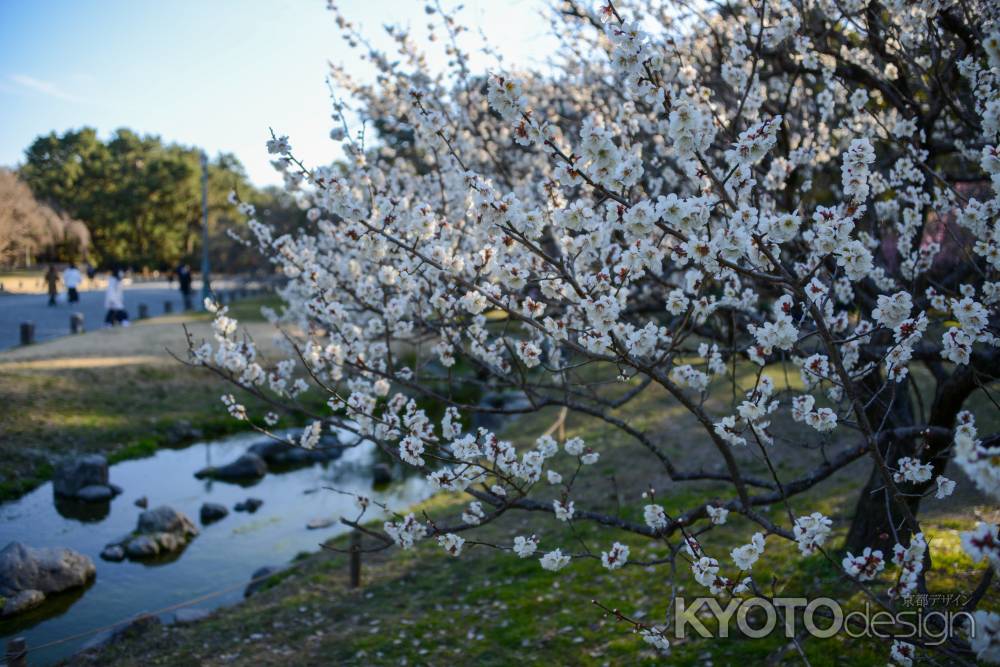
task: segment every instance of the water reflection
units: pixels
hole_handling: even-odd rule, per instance
[[[92,501],[85,501],[52,493],[55,509],[62,517],[75,520],[84,523],[94,523],[102,521],[110,514],[112,500]]]
[[[398,511],[429,496],[432,490],[423,478],[414,477],[373,490],[374,445],[367,443],[346,450],[338,460],[275,469],[248,489],[244,486],[216,480],[196,480],[192,473],[206,465],[231,462],[261,438],[257,434],[248,434],[179,449],[162,449],[154,457],[112,465],[109,478],[125,490],[114,502],[87,503],[54,497],[50,483],[16,501],[0,505],[0,547],[15,539],[33,547],[69,546],[93,559],[98,573],[92,586],[53,597],[42,606],[22,616],[0,622],[0,643],[13,635],[26,635],[29,647],[99,627],[250,580],[252,572],[265,565],[283,565],[301,552],[318,550],[320,542],[349,530],[339,522],[339,516],[356,516],[352,497],[328,491],[325,486],[366,495]],[[141,508],[134,505],[135,500],[145,496],[151,509],[165,504],[188,515],[202,531],[182,551],[152,560],[109,562],[98,557],[104,546],[135,530]],[[89,637],[31,654],[33,665],[49,664],[79,649]],[[199,520],[199,509],[205,501],[225,505],[231,512],[220,520],[203,526]],[[263,500],[263,505],[253,514],[232,511],[235,505],[250,496]],[[197,605],[204,609],[239,601],[241,589]],[[314,520],[335,519],[326,527],[310,531],[306,526]]]

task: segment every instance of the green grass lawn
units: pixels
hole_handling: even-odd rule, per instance
[[[242,605],[218,611],[207,620],[192,626],[158,629],[109,648],[94,659],[103,665],[655,665],[803,664],[783,637],[752,640],[735,636],[725,640],[690,638],[675,643],[669,656],[658,655],[626,626],[594,605],[593,600],[647,623],[662,623],[669,603],[671,577],[675,577],[680,595],[701,596],[703,592],[682,560],[673,575],[668,567],[630,567],[610,573],[595,560],[575,561],[557,575],[540,568],[536,556],[555,547],[598,553],[617,539],[630,544],[632,561],[666,556],[666,545],[579,521],[569,526],[540,513],[511,513],[468,538],[509,545],[515,535],[537,534],[541,540],[539,554],[527,560],[483,546],[468,546],[460,559],[449,558],[434,541],[421,542],[412,551],[391,550],[365,555],[362,589],[348,589],[346,556],[325,552],[306,558],[296,569]],[[644,489],[652,485],[668,511],[711,498],[730,498],[727,487],[669,483],[651,455],[600,421],[570,416],[566,436],[581,435],[603,455],[598,465],[586,468],[572,495],[577,505],[641,521]],[[840,573],[838,545],[846,532],[859,486],[870,468],[864,459],[793,502],[796,512],[820,510],[833,518],[836,532],[830,544],[831,560],[819,555],[802,560],[793,544],[773,537],[753,573],[759,584],[775,594],[810,597],[826,594],[858,607],[863,598]],[[976,516],[994,509],[929,500],[923,524],[936,558],[927,580],[932,591],[970,593],[981,571],[960,550],[958,532],[972,527]],[[654,431],[668,452],[711,464],[711,447],[686,414],[655,390],[649,390],[620,415]],[[802,643],[811,665],[886,665],[889,643],[842,637]],[[746,542],[757,527],[731,513],[729,522],[702,538],[707,550],[726,566],[730,549]],[[518,419],[505,434],[525,445],[549,426],[556,413],[549,411]],[[467,499],[442,493],[416,509],[435,517],[456,518]],[[779,459],[782,474],[792,475],[806,464],[797,454]],[[798,424],[778,422],[775,427],[789,439],[796,439]],[[787,525],[783,506],[763,510],[772,520]],[[765,464],[750,457],[743,462],[758,475]],[[987,608],[1000,609],[1000,594],[986,599]],[[724,391],[715,392],[709,402],[725,402]]]
[[[140,363],[116,363],[113,349],[97,363],[63,364],[57,359],[51,364],[0,365],[0,482],[0,500],[11,499],[39,485],[51,476],[53,463],[61,456],[74,453],[101,452],[114,461],[150,454],[159,447],[177,445],[202,437],[217,437],[246,427],[227,416],[218,397],[230,389],[223,381],[206,370],[189,368],[167,356],[164,350],[152,344],[143,354],[160,356]],[[260,306],[277,304],[274,296],[237,302],[232,308],[244,322],[260,321]],[[156,325],[153,319],[147,323],[151,327],[176,329],[175,335],[183,340],[180,323]],[[150,338],[143,327],[137,326],[126,332],[114,332],[133,337]],[[187,314],[186,321],[195,322],[207,319],[205,314]],[[98,331],[79,339],[84,344],[103,334]]]

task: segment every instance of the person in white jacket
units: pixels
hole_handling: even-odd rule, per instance
[[[124,326],[129,326],[128,316],[124,306],[124,291],[123,276],[121,270],[116,268],[112,270],[108,280],[107,290],[105,296],[105,306],[107,310],[105,321],[105,326],[114,326],[117,324]]]
[[[82,275],[80,270],[71,262],[63,272],[63,282],[67,289],[68,303],[74,303],[79,301],[79,297],[78,290],[79,286],[82,281]]]

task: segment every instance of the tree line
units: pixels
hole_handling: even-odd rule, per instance
[[[156,135],[141,135],[129,129],[119,129],[103,141],[94,128],[85,128],[40,136],[26,149],[24,162],[15,173],[0,174],[0,200],[5,204],[0,214],[0,262],[19,265],[41,261],[65,261],[86,259],[97,266],[121,265],[134,268],[165,269],[200,258],[202,233],[201,151],[197,148],[166,142]],[[277,188],[257,188],[251,184],[240,161],[230,153],[219,153],[208,161],[209,246],[214,265],[224,271],[241,271],[263,266],[259,256],[241,245],[227,233],[241,218],[227,196],[235,190],[278,230],[292,230],[306,219],[292,196]],[[4,249],[4,238],[15,234],[12,209],[5,202],[16,195],[19,201],[33,200],[34,210],[50,212],[33,216],[40,220],[63,220],[66,230],[42,236],[28,247]]]

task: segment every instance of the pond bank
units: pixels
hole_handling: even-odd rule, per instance
[[[184,325],[196,339],[211,336],[210,325],[203,314],[189,313],[138,322],[128,329],[100,330],[0,353],[0,396],[5,397],[0,422],[0,501],[17,498],[51,478],[54,462],[69,454],[102,453],[115,462],[149,455],[162,447],[182,446],[198,439],[220,437],[244,427],[226,414],[218,398],[228,386],[214,375],[181,365],[168,351],[183,355],[185,350]],[[235,303],[234,310],[247,321],[248,332],[268,350],[274,328],[260,321],[259,308],[274,301],[265,297]],[[294,415],[284,425],[297,425]]]
[[[55,496],[49,482],[19,500],[0,505],[0,545],[16,540],[38,547],[67,546],[91,558],[97,566],[97,577],[90,586],[58,595],[39,608],[0,622],[0,641],[15,636],[26,636],[29,648],[118,622],[145,611],[166,607],[231,586],[231,592],[204,600],[193,608],[204,611],[241,600],[243,587],[261,566],[282,566],[304,551],[315,551],[322,542],[348,530],[335,519],[320,529],[307,529],[309,522],[357,515],[352,497],[331,491],[327,487],[368,495],[395,508],[404,508],[427,497],[431,491],[424,480],[412,477],[378,491],[373,490],[372,465],[375,461],[375,446],[368,442],[347,450],[336,460],[269,474],[250,486],[195,478],[193,473],[203,466],[233,461],[262,437],[252,432],[178,449],[162,449],[149,457],[111,465],[110,481],[124,488],[123,494],[106,503],[68,502]],[[143,496],[151,507],[169,505],[197,522],[200,533],[180,552],[153,559],[110,562],[99,558],[105,546],[134,530],[142,509],[133,503]],[[250,497],[264,501],[255,512],[232,512],[218,521],[199,523],[200,506],[209,501],[230,508]],[[33,654],[31,665],[49,664],[82,648],[88,637]]]

